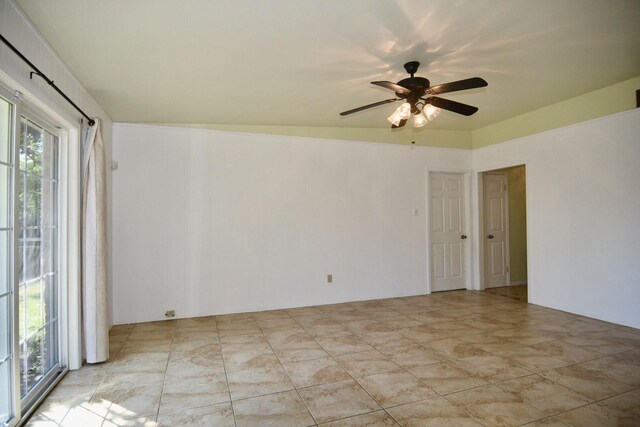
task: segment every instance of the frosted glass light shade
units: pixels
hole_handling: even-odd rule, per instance
[[[401,120],[410,118],[411,112],[411,108],[410,104],[405,102],[396,109],[392,115],[386,119],[394,125],[398,126]]]
[[[425,126],[427,124],[427,120],[423,114],[415,114],[414,117],[413,126],[417,128]]]
[[[404,102],[399,108],[400,114],[402,119],[408,119],[411,115],[411,106],[408,102]]]
[[[397,127],[402,119],[402,118],[398,112],[397,109],[392,115],[387,118],[387,120],[391,123]]]
[[[429,104],[424,107],[423,112],[424,116],[428,119],[427,120],[431,121],[438,117],[440,113],[441,109],[433,106],[434,105]]]

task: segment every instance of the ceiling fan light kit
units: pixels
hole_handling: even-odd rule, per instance
[[[483,87],[488,85],[484,79],[478,77],[432,86],[427,78],[413,76],[418,70],[420,63],[416,61],[410,61],[403,66],[410,76],[395,83],[387,81],[376,81],[370,83],[394,91],[397,97],[362,106],[340,113],[343,116],[385,104],[401,100],[405,101],[386,119],[392,124],[392,128],[403,127],[412,114],[414,116],[413,127],[422,127],[439,116],[441,109],[443,109],[467,116],[471,115],[478,111],[477,107],[438,97],[433,95]]]

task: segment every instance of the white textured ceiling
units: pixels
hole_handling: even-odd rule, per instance
[[[432,85],[475,76],[483,77],[490,85],[486,88],[442,96],[480,107],[478,114],[468,118],[444,111],[430,127],[437,129],[473,129],[640,75],[640,1],[636,0],[307,0],[17,0],[19,4],[81,82],[117,122],[280,125],[354,127],[388,127],[387,117],[396,107],[390,104],[341,118],[338,112],[394,96],[392,92],[369,84],[375,80],[397,81],[406,77],[402,65],[414,59],[423,63],[417,75],[429,78]]]

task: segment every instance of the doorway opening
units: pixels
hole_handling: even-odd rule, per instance
[[[482,240],[481,249],[484,255],[483,272],[484,291],[505,296],[525,302],[528,300],[527,254],[526,183],[526,173],[525,164],[481,173],[483,195],[481,208],[482,214]]]

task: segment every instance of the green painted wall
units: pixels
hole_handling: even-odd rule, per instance
[[[347,140],[376,142],[409,145],[413,139],[416,145],[460,149],[474,149],[537,133],[636,108],[635,91],[640,88],[640,76],[622,82],[504,120],[472,131],[454,131],[422,129],[411,132],[407,129],[395,130],[384,128],[313,127],[291,126],[226,125],[220,124],[155,124],[161,125],[187,127],[228,131]]]
[[[636,107],[635,91],[640,88],[640,76],[619,83],[520,115],[472,131],[472,149],[478,148],[537,133],[633,109]]]
[[[308,137],[343,140],[363,141],[410,145],[412,140],[416,141],[414,145],[461,149],[471,149],[471,132],[465,131],[430,130],[424,129],[416,131],[412,134],[406,130],[391,130],[387,128],[359,128],[325,127],[274,126],[242,125],[194,124],[164,124],[158,123],[158,125],[174,126],[227,131]]]
[[[519,166],[503,170],[508,174],[509,218],[509,246],[511,282],[516,282],[527,281],[527,247],[526,224],[526,185],[525,166]]]

